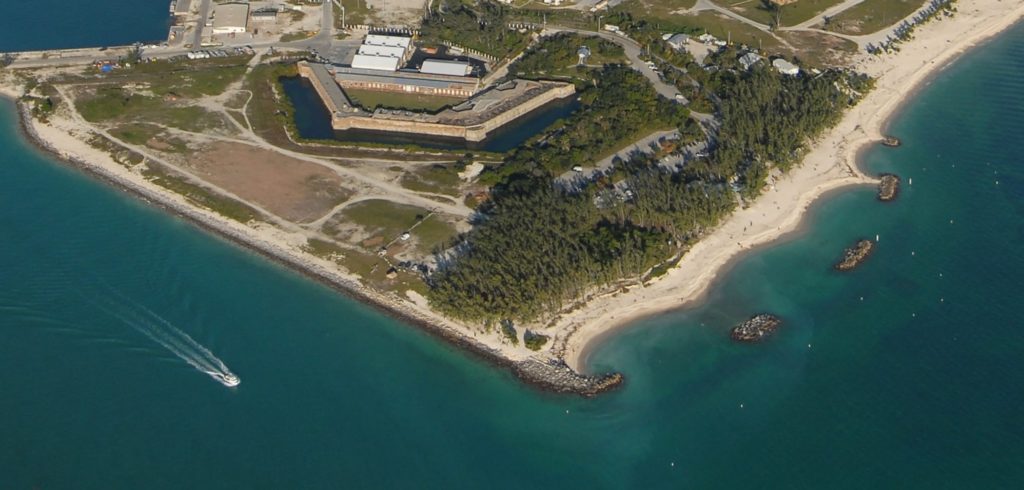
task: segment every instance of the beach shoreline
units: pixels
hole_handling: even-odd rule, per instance
[[[60,130],[40,122],[31,115],[26,105],[18,100],[15,93],[3,89],[0,96],[15,106],[18,128],[26,142],[46,156],[74,168],[99,181],[158,208],[228,242],[298,273],[400,321],[410,324],[443,341],[499,368],[506,369],[527,384],[545,390],[591,396],[613,388],[622,382],[621,375],[614,373],[598,376],[586,376],[573,372],[562,363],[517,356],[498,346],[489,345],[460,330],[461,326],[415,307],[413,302],[387,296],[361,285],[357,277],[349,275],[328,264],[317,263],[322,260],[289,246],[287,241],[225,218],[213,212],[188,203],[182,196],[140,179],[138,175],[117,164],[111,156],[89,147],[69,134],[61,135]]]
[[[762,195],[748,208],[736,211],[711,233],[703,238],[665,275],[648,285],[594,299],[581,309],[562,316],[557,322],[554,330],[567,333],[556,339],[566,364],[578,372],[586,372],[587,358],[596,346],[612,337],[614,333],[644,318],[692,306],[705,298],[709,290],[736,262],[757,249],[778,243],[799,230],[810,206],[828,193],[853,186],[878,183],[860,169],[860,156],[871,146],[880,142],[891,120],[936,75],[961,56],[985,41],[1010,28],[1024,16],[1024,3],[1018,1],[1010,10],[1001,0],[979,0],[971,3],[959,2],[957,15],[917,27],[912,40],[901,44],[899,52],[878,57],[861,54],[853,68],[876,78],[876,88],[844,115],[843,119],[814,145],[798,167],[782,178],[775,188]],[[816,173],[823,163],[828,167],[823,173]],[[761,220],[752,219],[762,212]],[[768,216],[772,205],[777,209]]]
[[[1024,15],[1024,0],[1015,0],[1014,10],[1007,13],[1000,0],[977,0],[971,3],[975,10],[919,27],[915,39],[901,45],[901,52],[881,58],[861,55],[853,68],[876,77],[879,86],[810,148],[801,165],[775,182],[770,189],[744,209],[737,210],[687,252],[676,266],[649,284],[599,295],[537,330],[551,336],[550,350],[534,352],[508,342],[499,334],[451,320],[430,309],[424,297],[407,292],[408,297],[376,291],[362,284],[359,277],[307,251],[305,237],[266,223],[241,223],[191,203],[187,198],[149,181],[136,169],[123,166],[112,155],[87,143],[89,136],[102,136],[72,109],[66,114],[54,114],[47,123],[33,118],[14,85],[0,85],[0,97],[10,98],[17,106],[20,130],[31,144],[49,156],[239,246],[286,267],[432,335],[513,374],[526,383],[546,390],[591,396],[614,388],[624,382],[621,374],[586,375],[586,357],[592,349],[620,329],[646,317],[691,306],[704,300],[710,288],[748,253],[802,233],[807,211],[826,195],[853,186],[875,185],[878,180],[863,173],[857,163],[860,154],[882,139],[882,133],[890,118],[935,74],[968,49],[1010,27]],[[953,43],[949,40],[965,33],[971,33]]]

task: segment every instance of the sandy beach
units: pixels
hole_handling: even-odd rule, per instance
[[[958,15],[917,28],[915,40],[902,44],[900,52],[879,58],[860,54],[854,67],[877,78],[877,88],[813,146],[800,167],[780,179],[752,205],[738,211],[694,246],[670,272],[644,287],[634,286],[626,293],[611,293],[591,299],[587,304],[560,317],[555,325],[540,330],[554,337],[549,351],[535,352],[509,342],[500,333],[454,321],[432,311],[423,297],[410,291],[406,296],[382,293],[363,286],[358,277],[306,251],[306,235],[264,223],[243,224],[197,206],[182,196],[148,181],[137,169],[126,168],[106,152],[86,143],[96,130],[71,109],[59,110],[45,123],[23,114],[22,124],[29,137],[44,149],[110,183],[220,235],[418,326],[501,366],[508,366],[523,379],[560,390],[579,392],[580,383],[588,383],[560,365],[560,360],[579,373],[585,372],[587,350],[615,329],[644,317],[699,301],[722,270],[740,254],[770,243],[798,228],[808,207],[827,192],[844,187],[876,184],[876,178],[862,174],[855,162],[860,148],[879,142],[885,122],[913,92],[916,86],[960,53],[1015,23],[1024,13],[1024,0],[961,0]],[[0,84],[0,94],[17,100],[21,87],[13,80]],[[620,377],[610,384],[587,385],[603,390],[621,381]]]
[[[859,54],[854,68],[878,79],[876,89],[846,114],[842,121],[815,144],[800,167],[785,176],[748,208],[737,211],[718,228],[695,245],[671,271],[645,287],[635,286],[628,292],[594,298],[585,307],[561,317],[554,330],[560,332],[554,345],[562,350],[565,362],[576,371],[585,372],[588,350],[613,330],[647,316],[682,307],[700,300],[723,268],[739,255],[774,241],[798,228],[807,208],[825,193],[846,186],[874,184],[877,180],[860,172],[856,159],[861,148],[878,142],[887,121],[922,83],[960,54],[1011,26],[1024,15],[1024,0],[960,0],[955,17],[930,22],[917,28],[913,40],[900,45],[900,52],[879,57]]]

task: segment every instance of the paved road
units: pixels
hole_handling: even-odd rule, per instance
[[[649,79],[658,93],[672,101],[676,101],[676,96],[681,94],[674,85],[668,84],[661,80],[660,76],[640,58],[642,48],[637,42],[625,36],[604,31],[599,32],[555,26],[549,26],[541,32],[541,36],[554,34],[560,32],[570,32],[582,35],[597,36],[613,42],[622,46],[627,57],[631,64],[631,68],[639,72]]]
[[[708,0],[698,0],[694,7],[690,9],[691,12],[695,12],[705,10],[713,10],[734,19],[766,32],[770,32],[770,26],[756,22],[733,11],[718,5]]]
[[[825,17],[831,17],[839,14],[863,2],[865,0],[846,0],[841,3],[836,5],[831,8],[827,9],[820,14],[810,19],[799,24],[786,29],[800,29],[809,28],[819,23],[823,22]]]
[[[199,18],[195,30],[195,37],[192,45],[194,49],[200,49],[201,46],[202,36],[209,14],[210,4],[211,0],[201,0],[199,11]]]

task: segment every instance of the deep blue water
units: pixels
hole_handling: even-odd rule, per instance
[[[592,354],[593,369],[619,369],[629,377],[623,390],[592,400],[538,393],[501,371],[407,326],[170,216],[39,154],[20,141],[10,104],[0,106],[0,408],[0,488],[168,488],[1019,488],[1024,479],[1024,337],[1016,308],[1024,288],[1024,257],[1017,251],[1024,236],[1024,151],[1017,141],[1024,132],[1024,29],[1020,26],[945,70],[893,123],[891,132],[904,140],[903,148],[870,150],[864,163],[871,172],[892,171],[913,179],[894,204],[877,203],[872,189],[843,190],[815,207],[804,234],[740,260],[718,283],[703,306],[646,320],[614,337]],[[242,378],[241,386],[228,390],[144,334],[175,329],[186,332]],[[755,346],[733,344],[726,338],[729,325],[762,309],[779,313],[787,323],[771,341]],[[880,235],[879,249],[861,269],[842,276],[829,268],[842,249],[857,237]],[[82,35],[104,41],[103,29]]]
[[[126,45],[136,42],[166,41],[171,20],[169,7],[172,0],[88,0],[84,1],[54,0],[16,1],[8,0],[3,3],[3,17],[0,21],[0,52],[41,50],[46,49]]]

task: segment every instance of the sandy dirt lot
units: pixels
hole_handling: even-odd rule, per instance
[[[380,21],[383,25],[400,26],[414,26],[418,24],[423,15],[426,4],[426,0],[366,0],[366,5],[372,10],[372,16]]]
[[[344,187],[340,178],[329,170],[316,164],[284,156],[271,151],[238,143],[219,142],[210,145],[188,164],[195,172],[206,180],[231,192],[246,200],[259,204],[280,217],[295,222],[302,223],[312,221],[330,212],[333,207],[352,196],[352,191]]]

